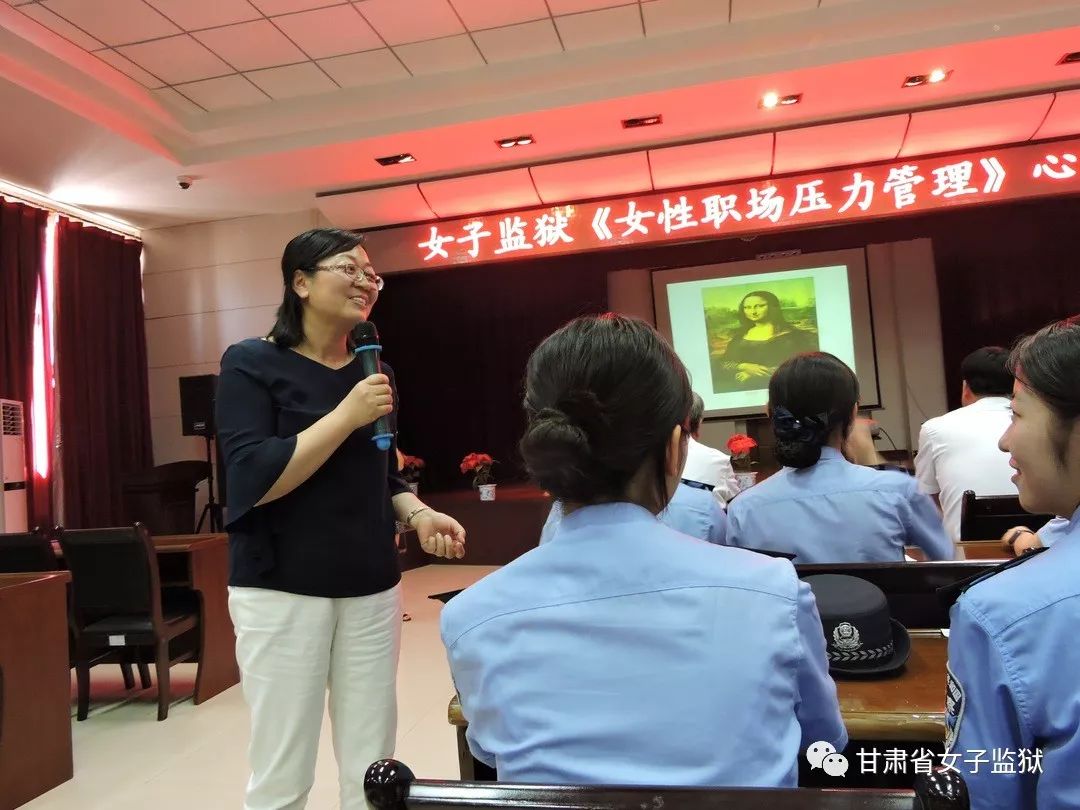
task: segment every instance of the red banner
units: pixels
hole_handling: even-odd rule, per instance
[[[1080,191],[1080,138],[1055,142],[989,149],[967,154],[920,158],[780,178],[663,192],[611,200],[535,208],[369,232],[368,247],[376,266],[383,272],[548,256],[624,246],[714,238],[931,211],[944,208]]]

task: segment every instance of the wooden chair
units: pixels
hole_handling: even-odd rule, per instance
[[[1036,532],[1054,516],[1027,513],[1021,506],[1018,496],[977,496],[972,490],[963,492],[961,508],[960,540],[991,540],[1000,538],[1007,530],[1018,525],[1024,525]]]
[[[158,683],[158,721],[166,719],[170,700],[170,666],[193,658],[193,651],[170,659],[169,642],[199,625],[196,611],[163,609],[156,551],[146,527],[137,523],[133,527],[81,530],[60,530],[58,538],[73,580],[71,617],[75,638],[75,652],[78,692],[77,720],[86,720],[89,706],[89,675],[91,666],[102,661],[99,652],[120,648],[153,649]]]
[[[543,810],[637,810],[641,808],[678,808],[682,810],[740,810],[765,806],[773,810],[967,810],[970,805],[966,786],[958,773],[951,771],[916,775],[915,791],[851,789],[678,788],[587,786],[550,786],[497,783],[418,780],[407,766],[394,760],[382,760],[370,766],[365,778],[365,795],[376,810],[484,808]]]
[[[0,573],[15,573],[53,571],[58,569],[58,561],[48,533],[42,528],[38,527],[31,532],[0,534]]]
[[[4,534],[0,536],[0,573],[19,573],[58,570],[59,562],[51,540],[54,533],[39,527],[32,532]],[[135,684],[130,662],[113,656],[109,659],[120,665],[124,683],[126,689],[133,689]],[[150,687],[149,674],[145,664],[140,663],[139,667],[143,688]]]

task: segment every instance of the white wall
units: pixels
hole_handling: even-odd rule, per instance
[[[936,277],[931,240],[920,240],[868,246],[868,268],[882,409],[873,415],[902,450],[916,448],[919,428],[924,420],[946,411],[946,396]],[[635,269],[608,273],[609,306],[615,311],[655,323],[650,269]],[[701,439],[705,444],[722,448],[732,433],[745,431],[745,422],[713,420],[703,424]],[[879,443],[880,449],[889,449],[888,442]]]
[[[313,210],[287,214],[258,216],[144,231],[144,292],[154,464],[206,457],[203,438],[181,436],[178,378],[182,376],[217,373],[221,355],[228,346],[243,338],[267,334],[283,292],[279,261],[284,246],[291,237],[318,225],[318,213]],[[205,500],[204,483],[199,492],[199,509]]]

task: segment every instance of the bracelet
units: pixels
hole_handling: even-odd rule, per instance
[[[419,514],[424,511],[430,511],[430,507],[426,506],[421,506],[411,511],[407,516],[404,523],[412,529],[412,524],[413,518]]]
[[[1015,543],[1023,533],[1034,533],[1026,527],[1017,527],[1005,540],[1006,545],[1011,549],[1013,548]]]

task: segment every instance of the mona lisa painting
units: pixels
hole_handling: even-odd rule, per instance
[[[708,338],[713,391],[718,394],[732,392],[766,389],[772,374],[783,361],[796,354],[819,350],[818,317],[813,276],[807,276],[745,284],[706,288],[701,291]]]

